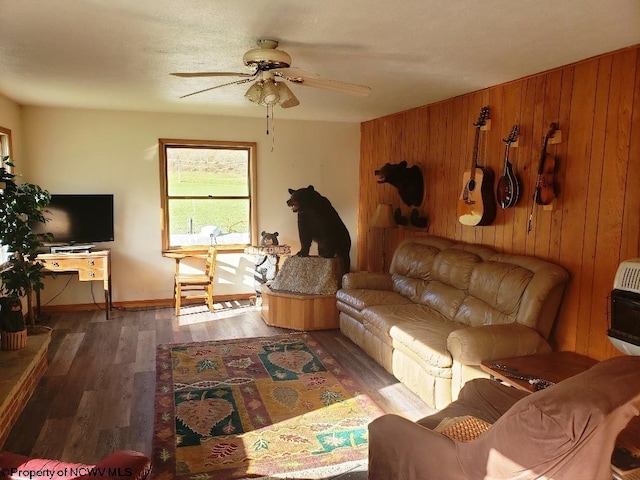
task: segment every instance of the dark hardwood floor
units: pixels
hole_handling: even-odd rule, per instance
[[[56,313],[43,322],[53,328],[49,354],[49,367],[2,449],[28,455],[76,462],[93,463],[117,449],[133,449],[150,455],[153,426],[153,414],[155,387],[155,351],[158,344],[276,335],[291,331],[267,326],[261,319],[259,308],[240,302],[216,303],[216,313],[209,313],[204,306],[186,306],[178,318],[171,308],[128,310],[114,310],[111,320],[106,320],[103,311],[88,312]],[[367,356],[337,330],[313,332],[316,337],[363,386],[365,391],[388,413],[396,413],[414,420],[430,414],[432,410]]]

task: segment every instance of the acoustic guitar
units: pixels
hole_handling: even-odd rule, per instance
[[[480,134],[481,128],[485,125],[489,115],[489,106],[483,106],[477,120],[473,125],[476,128],[473,153],[470,168],[463,173],[463,187],[458,201],[457,210],[458,219],[461,224],[469,226],[481,226],[491,224],[495,218],[496,212],[496,206],[493,193],[494,175],[493,170],[478,165],[478,157]]]
[[[511,145],[516,141],[519,131],[519,125],[514,125],[508,138],[503,140],[506,145],[505,149],[504,172],[498,182],[496,192],[496,197],[499,205],[504,209],[515,206],[519,199],[520,193],[520,180],[514,172],[513,166],[509,160],[509,154]]]

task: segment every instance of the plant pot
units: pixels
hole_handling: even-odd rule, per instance
[[[12,351],[19,350],[26,347],[27,343],[27,330],[26,329],[16,332],[12,332],[0,331],[0,342],[1,350],[6,351]]]

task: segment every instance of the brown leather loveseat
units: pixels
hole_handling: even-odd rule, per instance
[[[486,376],[479,367],[481,361],[550,352],[548,340],[569,276],[566,270],[552,263],[528,256],[502,254],[483,246],[458,242],[438,237],[426,236],[407,238],[395,250],[388,274],[356,272],[346,274],[337,296],[341,331],[388,371],[434,408],[443,408],[456,398],[465,381]]]

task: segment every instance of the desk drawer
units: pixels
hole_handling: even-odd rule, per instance
[[[41,259],[46,270],[53,272],[64,272],[77,271],[80,281],[104,280],[106,267],[104,265],[105,259],[101,257],[99,258],[82,258],[72,257],[66,258],[45,259]]]
[[[98,261],[95,265],[83,265],[78,269],[79,279],[81,281],[104,280],[104,270],[102,266],[102,262]]]
[[[84,260],[76,258],[56,258],[54,259],[41,259],[42,262],[47,270],[56,272],[69,271],[74,271],[79,269],[80,263]]]

